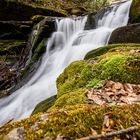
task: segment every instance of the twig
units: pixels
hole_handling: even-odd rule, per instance
[[[80,139],[81,140],[96,140],[100,138],[108,138],[119,135],[122,135],[132,132],[139,130],[140,130],[140,127],[136,126],[132,127],[130,127],[126,129],[124,129],[117,131],[105,134],[102,134],[94,136],[85,137]]]

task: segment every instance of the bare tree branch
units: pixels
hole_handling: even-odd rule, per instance
[[[82,138],[79,140],[96,140],[100,138],[110,138],[118,135],[122,135],[127,134],[131,132],[133,132],[139,130],[140,130],[140,127],[136,126],[132,126],[134,127],[130,127],[126,129],[124,129],[110,133],[97,135],[98,136],[91,136]]]

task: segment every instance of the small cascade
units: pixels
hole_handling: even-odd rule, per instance
[[[56,79],[70,63],[74,61],[83,59],[86,53],[103,45],[107,44],[111,34],[113,30],[119,27],[126,25],[128,21],[129,10],[131,5],[131,0],[124,2],[125,3],[116,4],[111,8],[110,12],[106,11],[100,19],[98,20],[96,29],[88,30],[83,30],[88,17],[72,18],[68,18],[57,20],[57,31],[53,33],[52,37],[48,41],[46,44],[47,50],[42,59],[42,62],[39,68],[35,74],[27,84],[9,96],[4,98],[0,99],[0,123],[4,122],[11,118],[13,118],[16,120],[24,118],[29,116],[32,112],[36,104],[47,98],[56,94],[57,92],[56,83]]]

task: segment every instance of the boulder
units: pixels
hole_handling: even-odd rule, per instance
[[[96,20],[95,13],[90,13],[87,18],[87,21],[85,25],[85,30],[95,29],[96,25]]]
[[[121,27],[113,31],[109,41],[109,44],[125,43],[140,43],[140,24],[131,24],[133,25],[124,26],[126,27]]]

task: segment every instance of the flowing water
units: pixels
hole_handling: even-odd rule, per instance
[[[108,41],[113,30],[119,27],[127,25],[128,20],[129,16],[129,12],[130,6],[132,1],[130,0],[123,3],[112,6],[111,11],[106,11],[102,17],[98,19],[97,27],[93,30],[83,30],[88,17],[71,18],[67,18],[56,21],[57,27],[57,31],[53,33],[52,37],[48,40],[46,44],[47,50],[45,54],[42,59],[42,63],[36,73],[27,84],[9,96],[4,98],[0,99],[0,123],[2,123],[10,119],[10,118],[14,118],[15,120],[27,117],[31,114],[36,104],[49,97],[56,94],[57,91],[56,86],[56,79],[70,63],[74,61],[83,59],[87,52],[91,50],[95,49],[108,43]]]

